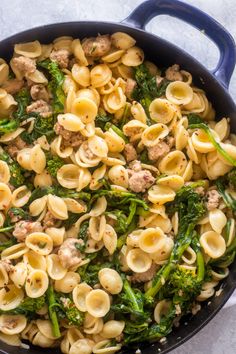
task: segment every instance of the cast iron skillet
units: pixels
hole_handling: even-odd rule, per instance
[[[185,3],[175,0],[148,0],[139,6],[120,24],[115,23],[88,21],[62,23],[43,26],[22,32],[0,42],[0,56],[8,60],[11,56],[14,43],[38,39],[41,43],[48,43],[58,36],[68,35],[81,38],[95,35],[99,33],[103,34],[123,31],[134,37],[137,41],[137,45],[143,48],[146,56],[151,60],[164,67],[176,63],[180,64],[182,68],[192,73],[196,85],[203,88],[212,102],[219,117],[226,116],[231,117],[231,129],[236,133],[236,107],[227,90],[236,60],[235,43],[230,34],[216,21],[201,11]],[[204,30],[205,34],[218,46],[220,53],[220,58],[216,68],[210,72],[200,63],[188,54],[171,43],[145,31],[146,24],[154,17],[161,14],[165,14],[176,17],[192,25],[200,30]],[[169,335],[166,343],[162,345],[157,343],[153,344],[140,345],[143,354],[167,353],[190,338],[207,324],[216,314],[229,298],[236,286],[236,272],[235,263],[231,267],[229,276],[223,281],[223,291],[220,296],[215,297],[205,304],[200,312],[195,316],[184,318],[180,327],[176,329]],[[29,350],[21,349],[1,343],[0,353],[11,354],[40,354],[45,353],[56,354],[60,352],[55,349],[45,349],[33,347]],[[130,348],[123,349],[122,353],[131,354],[136,351]]]

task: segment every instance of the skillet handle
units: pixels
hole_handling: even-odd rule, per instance
[[[236,49],[234,39],[226,29],[214,19],[195,7],[177,0],[149,0],[144,2],[140,5],[125,19],[122,22],[143,30],[144,30],[147,23],[154,17],[162,14],[166,14],[180,19],[202,31],[217,45],[220,53],[220,57],[216,67],[211,73],[216,77],[225,88],[228,88],[229,84],[236,62]]]

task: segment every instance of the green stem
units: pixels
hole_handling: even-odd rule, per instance
[[[232,165],[236,167],[236,160],[229,155],[215,139],[210,129],[207,125],[203,123],[198,123],[200,124],[193,124],[189,125],[188,129],[199,129],[199,128],[205,131],[211,142],[216,149],[222,156],[225,160],[226,160]]]
[[[47,290],[47,294],[46,292],[47,297],[49,314],[50,319],[52,324],[52,328],[53,334],[56,338],[59,338],[61,336],[60,329],[58,321],[57,314],[55,310],[55,306],[57,306],[54,294],[54,290],[52,285],[50,284]]]
[[[138,312],[140,311],[140,308],[135,295],[131,287],[130,286],[130,285],[126,278],[124,281],[124,291],[127,293],[128,297],[129,298],[133,305],[133,309]]]
[[[15,226],[13,225],[11,226],[5,227],[0,229],[0,233],[2,233],[10,231],[13,229],[14,229]]]

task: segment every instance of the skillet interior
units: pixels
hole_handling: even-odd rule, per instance
[[[231,131],[236,133],[236,107],[232,99],[226,90],[205,67],[185,52],[172,44],[158,37],[143,31],[122,24],[102,22],[70,22],[39,27],[28,31],[22,32],[0,42],[0,56],[6,59],[10,59],[12,55],[12,50],[15,43],[34,40],[38,40],[42,43],[49,43],[56,37],[68,35],[78,38],[82,38],[95,35],[99,33],[103,34],[121,31],[128,33],[137,40],[137,45],[143,49],[147,58],[151,60],[161,67],[166,67],[177,62],[185,70],[189,71],[193,76],[195,84],[206,91],[208,97],[216,110],[218,118],[226,116],[231,118]],[[187,340],[200,330],[215,315],[228,299],[236,286],[236,261],[231,265],[229,276],[221,283],[223,290],[220,295],[203,304],[203,309],[194,316],[185,317],[180,327],[173,330],[165,344],[148,344],[139,346],[142,350],[142,354],[167,353]],[[42,354],[42,352],[50,354],[59,354],[60,352],[55,349],[49,349],[33,348],[27,350],[14,347],[1,343],[0,353],[11,354]],[[121,353],[131,354],[136,352],[133,350],[124,348]]]

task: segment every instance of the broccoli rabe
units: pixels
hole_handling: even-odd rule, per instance
[[[53,112],[58,114],[59,113],[64,113],[65,94],[63,90],[64,75],[62,71],[59,68],[57,63],[50,60],[51,59],[46,59],[42,61],[37,63],[39,67],[45,69],[48,73],[50,78],[48,87],[51,92],[53,96],[53,103],[52,101]]]
[[[56,121],[56,120],[55,116],[43,117],[41,117],[39,113],[34,113],[30,115],[35,117],[34,128],[31,133],[29,133],[25,131],[21,134],[21,137],[26,143],[30,144],[34,142],[35,140],[44,135],[45,135],[48,141],[50,143],[55,136],[54,126]]]
[[[54,289],[52,283],[50,283],[47,290],[46,294],[46,298],[48,307],[49,317],[51,321],[53,335],[57,338],[61,336],[58,318],[57,311],[58,304],[56,300],[56,295],[55,297]]]
[[[28,220],[32,219],[31,218],[30,214],[26,211],[21,208],[15,207],[13,207],[9,209],[5,219],[4,226],[9,227],[13,227],[11,224],[15,222],[14,219],[17,219],[17,221],[21,219]]]
[[[236,212],[236,200],[233,196],[230,191],[231,188],[235,188],[235,179],[236,169],[234,169],[227,174],[223,176],[218,178],[216,181],[216,186],[219,193],[223,199],[227,207],[231,209],[234,212]]]
[[[119,136],[126,142],[124,143],[128,143],[128,139],[127,138],[121,129],[119,128],[115,125],[109,122],[107,123],[106,123],[104,128],[106,131],[110,129],[110,128]]]
[[[81,224],[78,236],[79,239],[83,240],[83,243],[78,243],[74,246],[81,252],[84,252],[86,248],[86,243],[88,238],[88,234],[89,222],[87,221],[85,221]]]
[[[26,118],[27,118],[26,107],[30,104],[31,100],[31,98],[29,90],[25,88],[22,88],[14,97],[15,101],[17,102],[17,109],[13,114],[13,118],[14,116],[15,120],[22,121]]]
[[[0,252],[1,252],[6,249],[12,246],[17,243],[17,242],[16,238],[13,237],[8,240],[4,242],[0,243]],[[8,227],[0,229],[0,233],[2,233],[10,231],[15,227],[13,226],[9,226],[11,227]]]
[[[179,227],[177,236],[175,244],[167,264],[163,265],[154,278],[152,282],[152,286],[147,290],[145,294],[147,301],[152,301],[157,294],[166,282],[170,279],[171,273],[175,270],[180,259],[184,252],[192,242],[196,236],[194,230],[197,223],[205,214],[206,210],[203,197],[198,194],[193,187],[197,187],[201,182],[191,185],[182,187],[176,194],[174,201],[167,203],[167,211],[170,215],[177,211],[179,219]]]
[[[231,156],[222,148],[221,144],[217,141],[216,140],[209,126],[203,121],[201,117],[195,114],[189,114],[188,117],[189,124],[188,127],[190,129],[202,129],[207,135],[209,139],[220,155],[231,164],[231,165],[236,167],[236,160]]]
[[[0,160],[1,160],[5,161],[8,165],[10,172],[11,176],[10,180],[10,184],[14,186],[15,187],[19,187],[25,184],[25,178],[23,174],[23,171],[18,162],[14,161],[7,152],[3,151],[1,152],[0,153]]]
[[[13,132],[14,131],[19,127],[19,121],[17,120],[5,118],[1,119],[0,120],[0,134],[4,134]]]
[[[84,192],[78,192],[74,190],[70,190],[57,185],[52,186],[42,187],[35,188],[31,194],[31,195],[27,204],[28,205],[34,201],[36,199],[40,198],[44,196],[50,194],[58,196],[62,198],[68,198],[81,199],[85,201],[89,201],[91,197],[92,196],[88,193]]]
[[[101,113],[97,115],[95,119],[95,123],[96,127],[100,127],[103,131],[106,123],[111,121],[113,117],[110,115],[108,115],[104,113]]]
[[[127,314],[132,315],[133,320],[134,318],[139,321],[146,321],[149,317],[150,315],[148,311],[144,310],[144,300],[145,300],[144,296],[140,290],[132,288],[130,284],[127,279],[123,275],[123,288],[116,301],[112,306],[112,310],[118,314]]]
[[[148,69],[145,65],[146,64],[142,64],[134,68],[134,74],[137,85],[133,91],[132,96],[133,99],[140,102],[143,106],[149,118],[150,118],[149,113],[149,107],[152,100],[161,96],[165,94],[166,89],[170,81],[163,79],[161,83],[157,86],[156,79],[156,77],[152,75]],[[151,121],[147,122],[151,124]]]
[[[55,309],[58,313],[58,317],[64,319],[64,318],[68,320],[68,324],[71,325],[75,325],[73,326],[79,327],[82,325],[84,318],[84,314],[78,310],[71,298],[67,295],[59,293],[55,293],[55,297],[57,305]]]
[[[56,178],[57,176],[57,171],[66,163],[58,156],[52,156],[51,154],[47,154],[46,164],[46,168],[48,172],[49,172],[51,176]]]
[[[46,296],[44,295],[37,298],[35,298],[25,297],[22,301],[19,306],[12,310],[8,311],[1,311],[2,313],[6,312],[12,314],[22,314],[26,316],[26,317],[30,317],[30,318],[35,316],[36,312],[40,310],[46,303]]]

